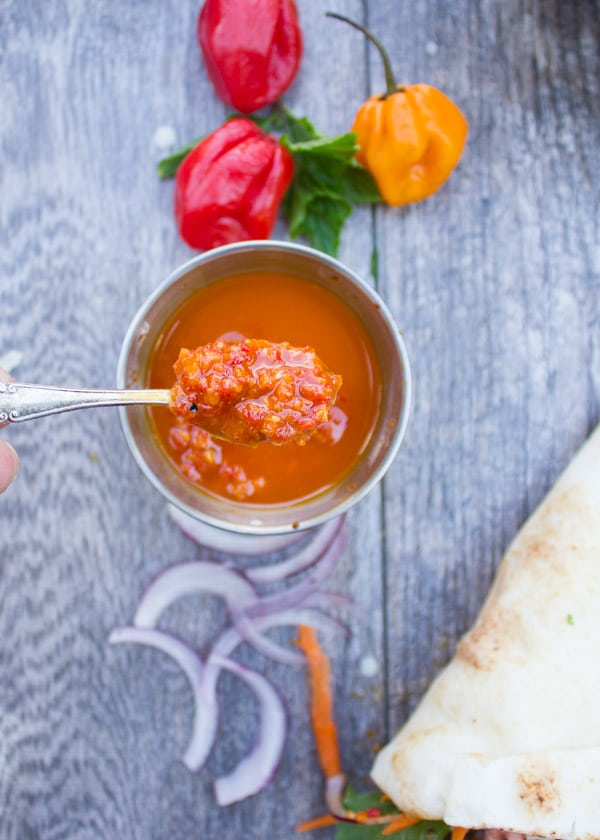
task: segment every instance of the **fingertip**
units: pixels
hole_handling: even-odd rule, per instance
[[[0,441],[0,493],[4,492],[16,478],[19,468],[19,459],[17,454],[13,447],[6,441]]]

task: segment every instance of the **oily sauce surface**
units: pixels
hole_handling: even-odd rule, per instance
[[[303,445],[329,418],[329,410],[335,401],[342,379],[325,367],[311,347],[296,348],[286,343],[275,343],[253,337],[237,341],[221,340],[202,345],[194,350],[182,348],[174,367],[176,382],[170,393],[170,409],[187,427],[198,426],[220,439],[236,443],[253,444],[268,442],[279,445],[295,442]]]
[[[257,338],[299,346],[310,345],[329,368],[342,376],[342,384],[332,411],[332,424],[302,446],[292,442],[281,446],[263,443],[253,447],[213,440],[200,429],[192,430],[181,426],[168,409],[149,408],[154,428],[162,447],[176,469],[210,493],[250,504],[290,503],[318,493],[339,482],[364,450],[374,426],[380,401],[381,379],[377,357],[360,321],[350,308],[316,283],[293,276],[272,272],[253,272],[223,279],[195,293],[183,304],[166,325],[151,354],[147,383],[150,388],[170,388],[174,382],[173,366],[182,347],[192,348],[221,339]]]

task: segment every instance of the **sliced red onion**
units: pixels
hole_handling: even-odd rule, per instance
[[[342,773],[333,776],[327,778],[325,784],[325,800],[330,813],[339,821],[350,823],[359,823],[362,825],[386,825],[398,819],[399,813],[387,814],[375,814],[363,811],[359,812],[348,811],[343,804],[343,796],[347,781],[346,776]]]
[[[348,818],[348,814],[343,804],[343,795],[346,785],[347,780],[345,774],[337,774],[326,779],[325,788],[325,800],[330,813],[335,817],[344,821]]]
[[[192,561],[173,566],[167,569],[152,582],[140,600],[134,619],[134,626],[150,628],[157,626],[163,612],[175,601],[184,596],[197,593],[205,593],[219,596],[224,599],[230,611],[239,613],[246,610],[252,604],[257,602],[258,598],[253,586],[238,571],[210,561]]]
[[[337,532],[320,559],[320,562],[316,564],[311,574],[311,580],[316,583],[321,583],[327,579],[334,570],[347,544],[347,536],[341,527]]]
[[[236,627],[228,627],[216,640],[206,660],[199,691],[202,708],[209,708],[210,716],[209,721],[194,729],[193,737],[184,756],[184,763],[192,770],[199,770],[207,760],[216,738],[218,722],[217,684],[221,669],[217,663],[222,659],[230,656],[244,638]],[[316,609],[307,608],[291,610],[254,620],[258,633],[277,626],[297,626],[301,624],[310,625],[323,632],[344,629],[340,622]]]
[[[170,516],[188,538],[201,545],[223,552],[251,556],[262,555],[281,550],[299,541],[305,534],[301,531],[295,531],[290,533],[273,535],[249,535],[226,531],[199,521],[170,503],[167,507]]]
[[[271,583],[283,580],[309,568],[319,561],[339,532],[343,524],[344,517],[341,516],[324,524],[304,547],[287,559],[276,564],[264,565],[246,570],[247,577],[254,583]]]
[[[259,792],[271,781],[278,767],[284,747],[287,728],[285,710],[280,697],[268,681],[260,674],[224,657],[216,656],[214,664],[231,672],[246,682],[257,698],[260,709],[259,735],[248,753],[229,774],[216,779],[214,785],[216,799],[219,805],[224,806],[240,801]]]
[[[303,601],[303,605],[309,607],[315,607],[318,609],[329,609],[334,606],[352,608],[356,610],[357,606],[355,600],[350,596],[330,590],[324,590],[320,589],[313,594],[309,596]]]
[[[263,635],[252,620],[245,613],[233,613],[232,618],[235,626],[244,640],[265,656],[285,665],[303,665],[305,661],[304,656],[299,652],[285,648]]]
[[[194,703],[194,714],[191,739],[183,760],[189,769],[194,769],[198,765],[198,755],[203,753],[208,743],[211,747],[216,737],[218,718],[216,703],[202,690],[204,669],[201,659],[188,645],[171,635],[155,629],[134,627],[121,627],[112,631],[109,637],[109,644],[133,643],[147,646],[167,654],[178,664],[188,679],[193,693]]]
[[[333,571],[341,555],[345,542],[343,531],[338,532],[313,569],[310,577],[280,592],[260,598],[257,602],[248,607],[247,614],[251,617],[261,617],[273,612],[277,612],[305,604],[310,597],[320,592],[320,585]]]
[[[110,635],[111,644],[129,642],[147,645],[168,654],[180,665],[192,687],[194,699],[194,715],[192,733],[183,760],[190,770],[199,770],[209,756],[217,735],[219,713],[217,687],[219,675],[224,667],[245,681],[258,698],[261,714],[259,736],[250,751],[231,773],[215,780],[215,794],[220,805],[230,804],[258,792],[269,782],[278,766],[285,738],[285,712],[279,696],[262,675],[232,661],[229,656],[243,640],[267,656],[285,664],[305,664],[304,656],[271,640],[264,632],[273,627],[307,624],[321,630],[344,629],[344,625],[321,610],[348,601],[343,596],[322,590],[321,586],[333,570],[344,546],[343,516],[321,528],[299,552],[278,564],[252,569],[246,574],[229,565],[207,561],[185,562],[167,569],[154,580],[141,598],[134,619],[134,627],[119,628]],[[178,639],[156,628],[165,610],[182,596],[201,593],[216,595],[223,598],[233,624],[215,641],[205,664],[192,649]],[[255,584],[277,582],[309,569],[311,574],[305,580],[278,593],[259,597]],[[171,515],[192,538],[204,541],[195,525],[196,521],[172,507]],[[352,815],[343,813],[341,802],[343,783],[335,801],[334,790],[329,797],[338,810],[340,819],[349,819]],[[247,541],[256,546],[256,537]]]
[[[316,608],[305,607],[292,609],[264,616],[253,620],[252,622],[257,632],[262,632],[275,627],[296,627],[300,625],[309,625],[322,632],[346,630],[345,626],[341,622]],[[246,638],[234,627],[229,627],[217,639],[207,657],[204,677],[206,677],[213,656],[229,657],[235,649]],[[302,665],[306,660],[302,655]]]
[[[207,593],[220,596],[226,601],[233,622],[245,640],[263,654],[284,664],[298,665],[304,662],[301,654],[284,648],[256,631],[254,626],[247,616],[247,609],[259,600],[253,587],[237,570],[209,561],[193,561],[171,567],[157,577],[143,595],[134,618],[134,626],[152,628],[157,626],[163,613],[173,602],[186,595],[197,593]]]

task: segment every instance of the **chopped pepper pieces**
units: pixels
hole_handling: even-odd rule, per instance
[[[427,84],[397,85],[388,56],[381,43],[366,29],[343,15],[327,12],[328,16],[339,19],[358,29],[376,46],[384,62],[386,81],[386,93],[372,95],[357,111],[352,129],[356,133],[359,146],[357,160],[371,172],[386,203],[397,206],[419,201],[436,192],[449,177],[457,165],[464,149],[468,132],[468,122],[459,107],[439,90]]]
[[[341,377],[328,370],[311,347],[295,348],[286,342],[276,343],[258,339],[244,339],[240,341],[219,340],[192,350],[182,348],[174,367],[176,382],[171,390],[170,407],[175,416],[199,426],[207,432],[235,443],[254,444],[265,441],[277,444],[293,442],[304,444],[320,425],[328,420],[329,410],[341,384]]]

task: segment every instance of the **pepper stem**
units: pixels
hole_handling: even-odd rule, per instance
[[[396,92],[397,85],[390,61],[386,51],[382,44],[370,31],[360,24],[343,15],[333,12],[327,11],[326,16],[337,19],[347,23],[363,33],[368,40],[376,47],[382,59],[385,73],[386,90],[385,95],[386,97]]]

